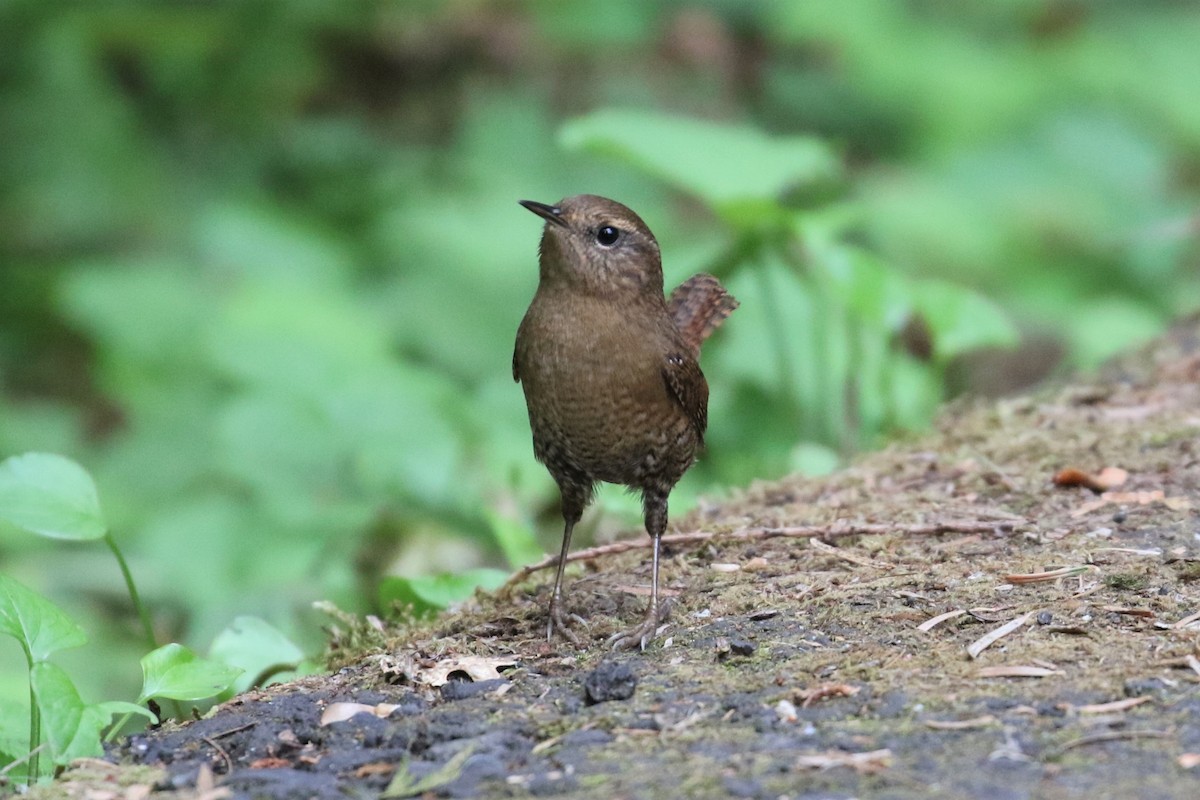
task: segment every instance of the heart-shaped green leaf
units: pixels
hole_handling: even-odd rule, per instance
[[[203,659],[186,647],[172,642],[157,649],[142,657],[143,687],[137,702],[141,703],[153,698],[165,698],[183,701],[194,701],[213,697],[227,688],[242,671],[217,662]]]
[[[23,643],[33,663],[41,662],[57,651],[82,645],[88,640],[83,629],[52,603],[8,576],[0,575],[0,632],[7,633]]]
[[[39,535],[55,538],[79,540],[97,539],[105,535],[107,528],[100,507],[96,487],[90,475],[77,463],[60,455],[35,452],[9,458],[0,463],[0,518]]]

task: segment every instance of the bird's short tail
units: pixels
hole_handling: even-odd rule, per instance
[[[693,349],[693,355],[698,356],[703,342],[739,305],[738,301],[730,295],[715,277],[707,274],[696,274],[673,290],[667,301],[668,310],[686,342]]]

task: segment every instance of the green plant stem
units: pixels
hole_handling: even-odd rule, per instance
[[[26,656],[29,679],[30,711],[30,740],[29,765],[26,784],[32,787],[40,772],[41,726],[40,712],[32,680],[32,671],[34,664],[32,653],[26,642],[22,639],[21,644]]]
[[[132,601],[137,611],[143,627],[143,631],[148,645],[151,650],[157,647],[156,639],[148,612],[141,600],[128,565],[115,541],[110,531],[103,537],[116,558],[124,578]]]
[[[117,722],[109,726],[108,730],[103,737],[103,742],[106,744],[111,742],[116,736],[118,732],[124,728],[124,727],[133,716],[133,712],[126,712]]]

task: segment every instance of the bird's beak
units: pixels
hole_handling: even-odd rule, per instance
[[[520,205],[551,223],[566,228],[568,224],[562,215],[562,210],[557,207],[530,200],[520,200]]]

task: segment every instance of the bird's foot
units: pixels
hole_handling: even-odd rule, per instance
[[[652,607],[643,621],[633,628],[616,634],[609,638],[606,643],[612,650],[637,648],[644,650],[646,646],[657,634],[660,628],[668,619],[670,615],[670,601],[663,601],[656,608]]]
[[[586,623],[579,615],[571,614],[564,617],[560,603],[555,602],[551,604],[549,612],[549,621],[547,627],[547,640],[552,641],[556,631],[576,647],[582,647],[582,640],[571,628],[568,624],[569,620],[586,628]]]

